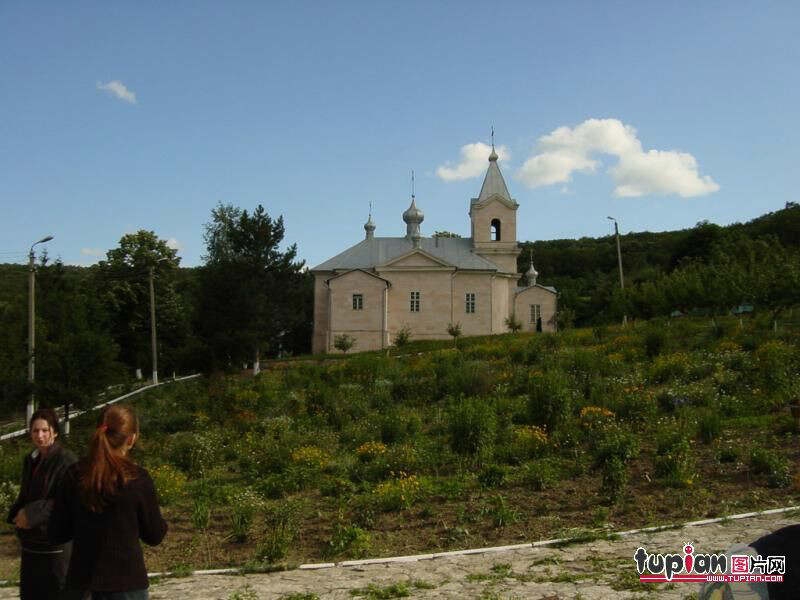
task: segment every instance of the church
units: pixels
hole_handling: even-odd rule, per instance
[[[556,331],[557,291],[536,282],[537,274],[532,263],[524,276],[517,272],[517,258],[520,253],[516,238],[517,202],[510,196],[497,162],[498,157],[493,145],[486,174],[479,195],[470,201],[471,238],[422,236],[420,228],[424,218],[413,193],[410,206],[402,215],[407,230],[404,237],[377,237],[371,213],[365,226],[365,239],[312,269],[314,277],[314,325],[312,347],[314,353],[335,352],[335,337],[346,334],[355,339],[354,351],[376,350],[391,346],[398,331],[408,328],[411,340],[448,338],[448,325],[460,324],[464,336],[507,333],[509,318],[519,323],[524,331]]]

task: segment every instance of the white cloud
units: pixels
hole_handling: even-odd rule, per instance
[[[491,150],[491,146],[480,142],[463,145],[460,150],[461,162],[454,166],[448,162],[437,168],[436,173],[439,177],[445,181],[455,181],[467,179],[482,175],[487,169],[487,163]],[[498,161],[508,160],[511,155],[509,150],[504,146],[499,146],[495,148],[498,155]]]
[[[117,80],[114,80],[104,84],[97,81],[96,86],[98,90],[105,91],[119,99],[132,104],[136,104],[136,94],[130,90],[121,82]]]
[[[106,254],[102,249],[96,248],[82,248],[80,252],[83,256],[101,257]]]
[[[634,128],[616,119],[589,119],[574,128],[560,127],[539,139],[538,153],[527,159],[517,174],[518,178],[531,187],[570,182],[573,172],[594,173],[600,163],[595,157],[601,154],[616,156],[620,161],[609,169],[616,185],[614,192],[617,196],[640,196],[650,194],[675,194],[685,197],[699,196],[717,191],[720,186],[708,176],[700,176],[696,159],[690,154],[672,150],[652,150],[644,151]]]
[[[176,239],[174,238],[170,238],[166,241],[166,245],[170,248],[177,251],[181,250],[183,248],[182,244]]]

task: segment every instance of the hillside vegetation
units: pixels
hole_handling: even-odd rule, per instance
[[[89,268],[73,267],[43,259],[37,265],[37,375],[34,394],[58,405],[87,406],[106,385],[130,381],[138,369],[147,378],[151,368],[149,272],[153,269],[160,373],[231,371],[261,358],[309,353],[313,315],[313,279],[296,256],[295,246],[280,251],[285,232],[282,217],[274,221],[261,206],[251,212],[223,204],[213,210],[205,229],[206,254],[202,267],[180,268],[177,252],[150,230],[125,235],[100,263]],[[557,287],[559,294],[558,322],[561,328],[619,322],[623,318],[665,317],[677,310],[693,314],[721,315],[744,303],[775,318],[800,301],[800,207],[788,203],[786,208],[745,223],[722,227],[704,222],[689,230],[658,233],[630,233],[621,237],[626,283],[624,292],[619,285],[614,237],[523,242],[518,267],[521,274],[527,271],[531,248],[540,283]],[[19,414],[31,390],[27,380],[27,266],[0,264],[0,415]]]
[[[776,333],[768,315],[753,319],[683,319],[643,322],[627,328],[599,326],[551,334],[501,336],[425,344],[404,356],[368,353],[327,361],[277,363],[257,377],[215,377],[164,387],[135,401],[143,432],[134,456],[153,474],[171,529],[164,546],[147,550],[151,570],[301,562],[415,553],[510,543],[675,522],[797,503],[798,424],[787,407],[800,401],[799,325],[788,318]],[[24,442],[0,445],[0,487],[7,502],[19,478]],[[17,556],[8,526],[2,531],[0,577],[14,573]],[[80,453],[93,427],[90,418],[79,420],[69,443]]]

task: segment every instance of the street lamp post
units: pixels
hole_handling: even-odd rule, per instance
[[[29,297],[28,314],[29,318],[28,325],[28,379],[31,390],[26,409],[26,424],[30,423],[31,418],[35,409],[35,398],[33,389],[33,385],[35,376],[35,275],[35,257],[33,247],[39,244],[45,243],[53,239],[53,235],[49,235],[32,244],[29,254]]]
[[[621,290],[624,290],[624,282],[622,261],[621,254],[620,238],[619,233],[617,220],[609,215],[607,218],[614,222],[617,251],[619,273],[620,285]],[[624,328],[627,322],[627,317],[624,313],[622,324]]]

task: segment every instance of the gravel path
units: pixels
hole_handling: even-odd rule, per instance
[[[693,541],[698,552],[719,552],[737,543],[748,543],[771,531],[797,522],[796,512],[789,512],[643,534],[635,534],[613,541],[604,540],[558,548],[538,547],[392,563],[295,570],[266,574],[234,575],[207,575],[156,580],[151,587],[151,600],[276,600],[280,599],[305,600],[319,599],[392,598],[390,586],[397,592],[406,587],[409,598],[506,600],[511,598],[542,600],[591,600],[631,598],[690,599],[697,590],[696,584],[675,584],[641,592],[632,557],[637,547],[644,546],[648,551],[679,552],[686,541]],[[0,600],[18,598],[17,589],[0,589]],[[367,595],[370,587],[384,593]]]

